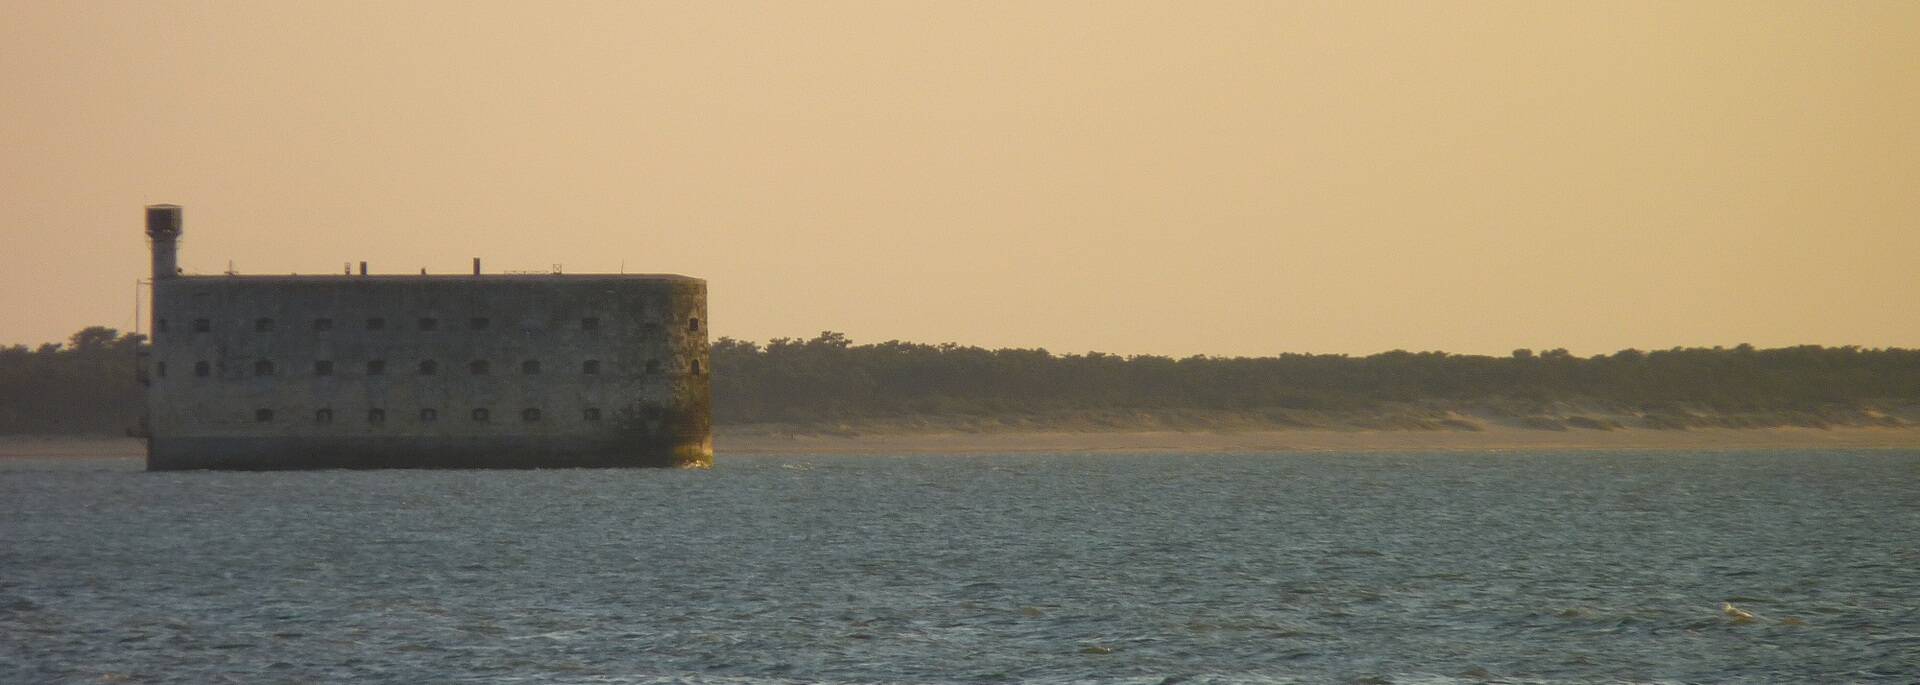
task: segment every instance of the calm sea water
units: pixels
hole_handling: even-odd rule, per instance
[[[146,473],[132,460],[0,460],[0,682],[537,682],[541,683],[990,682],[1284,683],[1913,682],[1920,678],[1920,452],[1734,453],[725,457],[710,471]],[[1742,623],[1721,612],[1728,601],[1758,617]]]

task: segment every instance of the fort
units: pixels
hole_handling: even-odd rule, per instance
[[[363,261],[358,275],[183,275],[177,265],[183,211],[176,205],[150,205],[145,211],[152,256],[151,350],[139,365],[148,401],[144,432],[149,470],[205,469],[428,468],[522,468],[652,466],[706,467],[712,452],[705,281],[680,275],[481,274],[478,259],[471,275],[369,275]]]

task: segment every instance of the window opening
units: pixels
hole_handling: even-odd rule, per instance
[[[472,420],[479,422],[487,422],[490,418],[490,413],[488,409],[484,408],[477,408],[472,411]]]
[[[540,362],[536,360],[525,360],[521,366],[523,374],[532,375],[539,374],[541,370]]]
[[[210,364],[204,361],[200,361],[195,363],[195,375],[198,377],[206,377],[210,375]]]
[[[688,331],[693,332],[698,332],[700,329],[700,322],[699,318],[695,317],[689,319]]]
[[[486,360],[476,360],[469,363],[469,370],[472,375],[488,375],[490,368],[490,363]]]
[[[274,320],[270,318],[259,318],[254,322],[255,332],[271,332],[274,328]]]
[[[385,370],[386,364],[385,360],[371,360],[367,362],[367,375],[373,376],[376,375],[383,375]]]
[[[318,318],[313,321],[313,330],[318,331],[330,331],[333,327],[333,320],[330,318]]]
[[[490,324],[490,320],[485,317],[475,317],[470,320],[470,328],[473,330],[483,330],[488,328]]]
[[[316,411],[315,418],[316,423],[324,424],[328,424],[332,422],[334,414],[330,408],[323,408]]]
[[[419,363],[418,372],[421,375],[434,375],[437,371],[437,362],[430,360],[424,360]]]
[[[526,408],[521,414],[524,422],[538,422],[541,418],[541,410],[537,408]]]
[[[332,360],[319,360],[315,362],[314,371],[315,375],[320,376],[329,376],[333,374],[334,366]]]
[[[366,330],[382,330],[385,328],[386,322],[383,317],[371,317],[366,320]]]
[[[691,360],[690,365],[690,370],[692,375],[699,375],[702,373],[701,362],[698,360]]]
[[[422,408],[419,413],[419,420],[422,422],[433,422],[437,420],[437,410],[429,408]]]
[[[423,317],[418,320],[418,328],[422,331],[432,331],[437,329],[437,319],[428,317]]]
[[[254,369],[256,376],[270,376],[274,375],[274,363],[268,360],[260,360],[255,363]]]
[[[374,408],[369,410],[367,419],[370,424],[383,424],[386,419],[386,412],[380,408]]]
[[[600,421],[602,417],[600,408],[595,407],[588,407],[583,411],[584,419],[589,422],[596,422]]]
[[[255,415],[256,422],[271,422],[274,417],[274,413],[271,409],[261,408],[256,410]]]
[[[654,374],[659,373],[661,369],[661,363],[656,359],[651,359],[646,362],[645,369],[647,373]]]
[[[210,319],[202,319],[195,319],[193,325],[194,332],[210,332]]]
[[[581,329],[589,331],[598,330],[600,323],[600,319],[596,317],[588,317],[581,319]]]
[[[167,369],[167,363],[163,361],[156,363],[156,376],[165,378]]]

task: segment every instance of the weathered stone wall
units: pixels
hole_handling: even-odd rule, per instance
[[[676,275],[182,277],[155,280],[154,347],[149,361],[149,468],[502,467],[705,465],[712,459],[705,281]]]

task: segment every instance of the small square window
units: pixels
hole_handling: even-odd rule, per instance
[[[488,409],[484,408],[477,408],[472,410],[471,416],[473,421],[478,422],[486,422],[490,420],[490,413]]]
[[[590,422],[598,422],[602,420],[601,410],[596,407],[584,408],[583,416],[584,420]]]
[[[528,375],[535,375],[541,373],[541,366],[539,361],[535,360],[526,360],[521,364],[522,373]]]
[[[163,361],[156,363],[156,375],[159,377],[165,377],[167,370],[167,363]]]
[[[490,363],[486,360],[476,360],[469,363],[470,374],[475,375],[487,375],[490,370]]]
[[[315,418],[316,423],[323,424],[328,424],[332,422],[334,414],[330,408],[323,408],[316,411]]]
[[[206,377],[210,375],[210,364],[204,361],[196,362],[194,371],[197,377]]]
[[[700,360],[692,360],[690,363],[690,370],[691,374],[696,376],[702,374],[702,366]]]
[[[596,317],[586,317],[581,320],[581,329],[589,331],[598,330],[600,325],[600,319]]]
[[[318,318],[313,321],[313,331],[330,331],[333,327],[333,320],[330,318]]]
[[[314,369],[315,376],[332,376],[335,364],[330,360],[320,360],[315,362]]]
[[[585,360],[582,366],[582,373],[588,375],[595,375],[600,373],[601,369],[601,362],[598,360]]]
[[[422,331],[432,331],[437,329],[438,320],[434,318],[427,317],[418,319],[418,329]]]
[[[195,319],[193,323],[193,328],[194,332],[210,332],[210,320],[202,318],[203,319]]]
[[[470,320],[470,328],[473,330],[484,330],[488,328],[490,324],[490,320],[485,317],[475,317]]]
[[[254,323],[255,332],[270,332],[274,330],[274,320],[270,318],[258,318]]]
[[[542,414],[540,409],[536,408],[528,408],[523,410],[522,415],[523,422],[537,422],[541,420]]]
[[[418,372],[421,375],[435,375],[437,372],[437,362],[433,360],[424,360],[419,363]]]
[[[689,319],[688,332],[696,332],[700,331],[700,319],[696,317]]]
[[[382,330],[385,328],[386,322],[383,317],[371,317],[366,320],[366,330]]]
[[[161,318],[156,321],[156,332],[164,333],[168,332],[169,324],[167,319]]]
[[[377,425],[382,424],[386,421],[386,413],[384,409],[374,408],[369,410],[367,419],[368,423]]]
[[[656,359],[649,359],[645,365],[645,372],[651,374],[656,374],[660,372],[661,368],[661,363]]]
[[[437,421],[437,410],[429,408],[422,408],[419,413],[419,420],[422,422],[432,422]]]
[[[266,360],[260,360],[255,363],[254,370],[256,376],[270,376],[274,375],[275,370],[273,362]]]
[[[255,415],[255,421],[264,423],[273,421],[274,413],[271,409],[261,408],[256,410]]]
[[[367,362],[367,367],[366,374],[372,376],[385,374],[386,362],[383,360],[371,360]]]

